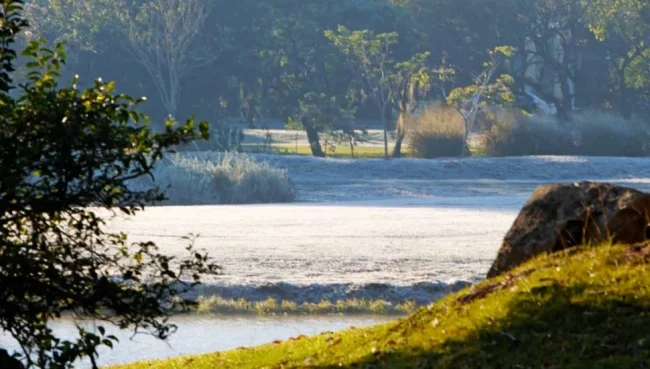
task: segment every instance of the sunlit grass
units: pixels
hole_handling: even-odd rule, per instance
[[[266,152],[283,155],[287,155],[312,156],[310,145],[301,144],[297,146],[289,144],[274,144],[269,147],[267,146],[256,144],[246,145],[242,148],[246,152],[256,153],[261,152]],[[344,145],[340,145],[333,151],[328,151],[326,156],[336,158],[384,158],[384,149],[380,146],[371,146],[361,145],[354,148],[354,155],[352,155],[352,151],[349,146]],[[404,151],[406,157],[409,152],[408,147]],[[389,155],[391,154],[392,150],[389,146]]]
[[[628,247],[603,246],[538,258],[497,279],[486,281],[445,298],[409,316],[390,323],[363,329],[353,329],[306,338],[300,337],[254,348],[128,365],[121,369],[146,369],[178,368],[191,369],[238,368],[426,368],[641,368],[650,366],[650,271],[647,255],[631,254]],[[287,308],[299,308],[288,303]]]
[[[271,298],[261,301],[250,302],[244,299],[227,299],[217,296],[207,297],[199,297],[197,312],[202,313],[229,315],[258,315],[262,316],[273,315],[314,315],[347,314],[402,315],[414,312],[418,307],[416,303],[411,301],[396,304],[383,300],[350,299],[333,302],[325,299],[317,303],[304,302],[299,304],[295,302]]]
[[[243,151],[250,153],[267,153],[285,155],[313,156],[309,145],[300,145],[296,146],[289,144],[273,144],[270,149],[262,145],[254,145],[253,144],[243,146]],[[384,149],[380,146],[359,146],[354,149],[354,157],[349,146],[338,146],[335,151],[328,152],[327,156],[333,158],[358,158],[362,159],[377,158],[384,158]],[[472,155],[476,157],[486,156],[485,147],[474,147],[470,146],[469,149]],[[411,149],[408,147],[402,147],[402,157],[405,158],[411,157]],[[392,155],[392,147],[389,147],[389,156]]]

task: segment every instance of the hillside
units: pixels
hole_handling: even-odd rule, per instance
[[[613,246],[575,250],[571,252],[538,258],[518,268],[508,275],[481,283],[445,298],[407,318],[391,323],[366,329],[350,329],[344,332],[328,333],[312,338],[300,337],[255,348],[118,367],[113,369],[140,369],[175,368],[198,369],[227,368],[289,368],[302,367],[325,368],[614,368],[638,368],[650,366],[650,334],[647,329],[650,323],[650,249],[650,245],[636,248]]]

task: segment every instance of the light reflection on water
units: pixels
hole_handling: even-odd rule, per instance
[[[178,330],[166,343],[146,335],[141,335],[131,338],[132,332],[114,329],[107,327],[107,334],[115,334],[121,340],[112,350],[105,348],[100,349],[100,366],[122,364],[131,362],[158,359],[184,355],[197,354],[234,349],[240,347],[249,347],[269,343],[275,340],[283,340],[303,334],[308,336],[330,331],[342,330],[352,326],[361,327],[386,322],[398,318],[377,316],[327,316],[319,317],[311,316],[289,317],[234,317],[194,315],[173,318],[172,322],[178,325]],[[56,334],[63,338],[75,338],[76,329],[72,320],[63,319],[50,324]],[[14,341],[0,332],[0,346],[11,352],[17,348]],[[88,368],[88,362],[80,363],[79,368]],[[92,330],[93,324],[85,324]]]

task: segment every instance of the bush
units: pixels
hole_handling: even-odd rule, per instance
[[[463,119],[455,109],[447,107],[436,106],[426,107],[420,115],[407,121],[407,139],[413,157],[424,158],[454,157],[459,155],[463,144],[464,136],[464,126]]]
[[[588,156],[621,156],[630,157],[647,156],[649,152],[650,134],[646,123],[636,118],[632,119],[627,119],[615,113],[588,110],[575,115],[571,124],[576,142],[576,154]]]
[[[266,162],[258,162],[251,156],[243,154],[229,153],[220,154],[210,153],[177,154],[166,159],[154,169],[154,177],[156,184],[166,189],[167,205],[228,204],[276,203],[294,202],[297,197],[297,191],[290,179],[286,170],[276,168]],[[137,186],[151,186],[151,180],[147,179],[136,183]]]
[[[645,156],[649,154],[650,132],[639,119],[628,120],[614,113],[589,110],[573,114],[572,121],[558,121],[557,117],[545,116],[526,116],[521,113],[501,110],[495,113],[494,123],[485,136],[485,151],[488,156],[557,155],[608,156]]]
[[[11,351],[0,348],[0,368],[71,368],[81,360],[88,360],[85,365],[96,369],[99,355],[105,348],[112,348],[118,340],[104,329],[111,326],[165,339],[177,329],[169,320],[171,315],[192,310],[196,304],[189,293],[205,276],[217,274],[219,269],[207,255],[195,251],[190,242],[183,257],[171,257],[159,253],[154,242],[129,242],[125,234],[111,233],[105,226],[105,218],[96,213],[97,209],[132,217],[150,203],[164,199],[157,187],[136,191],[128,187],[130,180],[151,174],[151,169],[170,148],[207,136],[209,125],[189,119],[182,125],[168,120],[164,132],[154,133],[148,117],[138,111],[142,101],[115,92],[115,83],[98,80],[83,89],[78,88],[79,79],[76,75],[69,83],[60,84],[61,68],[65,63],[65,53],[62,43],[50,49],[44,40],[29,42],[21,54],[25,57],[26,78],[23,84],[14,83],[17,53],[13,45],[28,23],[22,16],[22,0],[3,0],[0,4],[0,174],[0,310],[0,332],[3,344],[10,338],[18,345]],[[50,324],[64,315],[96,323],[92,331],[78,325],[75,333],[62,335]]]
[[[527,116],[519,112],[504,110],[494,110],[491,114],[491,127],[484,136],[485,152],[487,156],[514,156],[537,155],[572,155],[575,151],[575,143],[570,133],[558,123],[554,117],[546,116]]]

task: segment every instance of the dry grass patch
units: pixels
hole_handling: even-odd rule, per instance
[[[464,123],[463,119],[455,109],[449,107],[437,106],[428,106],[420,115],[407,120],[407,142],[411,150],[411,157],[433,159],[431,158],[450,157],[455,157],[460,156],[464,138]]]

